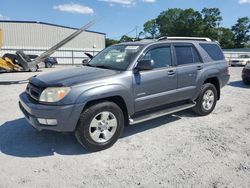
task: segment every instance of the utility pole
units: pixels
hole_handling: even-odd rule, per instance
[[[135,26],[136,35],[136,39],[138,39],[138,26]]]

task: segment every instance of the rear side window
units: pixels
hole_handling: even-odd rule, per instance
[[[221,50],[218,45],[214,44],[203,44],[201,43],[200,45],[208,54],[212,59],[216,61],[219,60],[224,60],[224,56]]]
[[[178,65],[182,65],[196,63],[202,62],[201,61],[200,57],[196,49],[192,46],[175,46],[175,49],[177,60]]]
[[[172,65],[171,48],[169,47],[158,47],[160,48],[155,48],[148,51],[144,57],[141,59],[146,60],[154,60],[154,68],[161,68],[168,67]]]

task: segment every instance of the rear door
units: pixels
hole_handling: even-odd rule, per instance
[[[195,47],[190,43],[178,43],[174,45],[177,68],[177,78],[178,82],[177,89],[178,87],[177,92],[179,100],[191,99],[194,95],[196,90],[197,80],[197,76],[199,72],[203,69],[203,63],[199,54]]]

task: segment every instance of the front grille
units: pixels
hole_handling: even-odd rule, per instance
[[[29,83],[27,86],[26,91],[27,94],[32,98],[37,101],[39,101],[39,98],[43,90],[43,88],[36,86],[33,84]]]

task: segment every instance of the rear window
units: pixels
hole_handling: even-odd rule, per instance
[[[221,50],[218,45],[214,44],[200,44],[200,45],[208,54],[212,59],[216,61],[219,60],[224,60],[224,56]]]
[[[188,46],[176,46],[175,48],[177,59],[178,65],[181,65],[193,63],[192,48]]]

